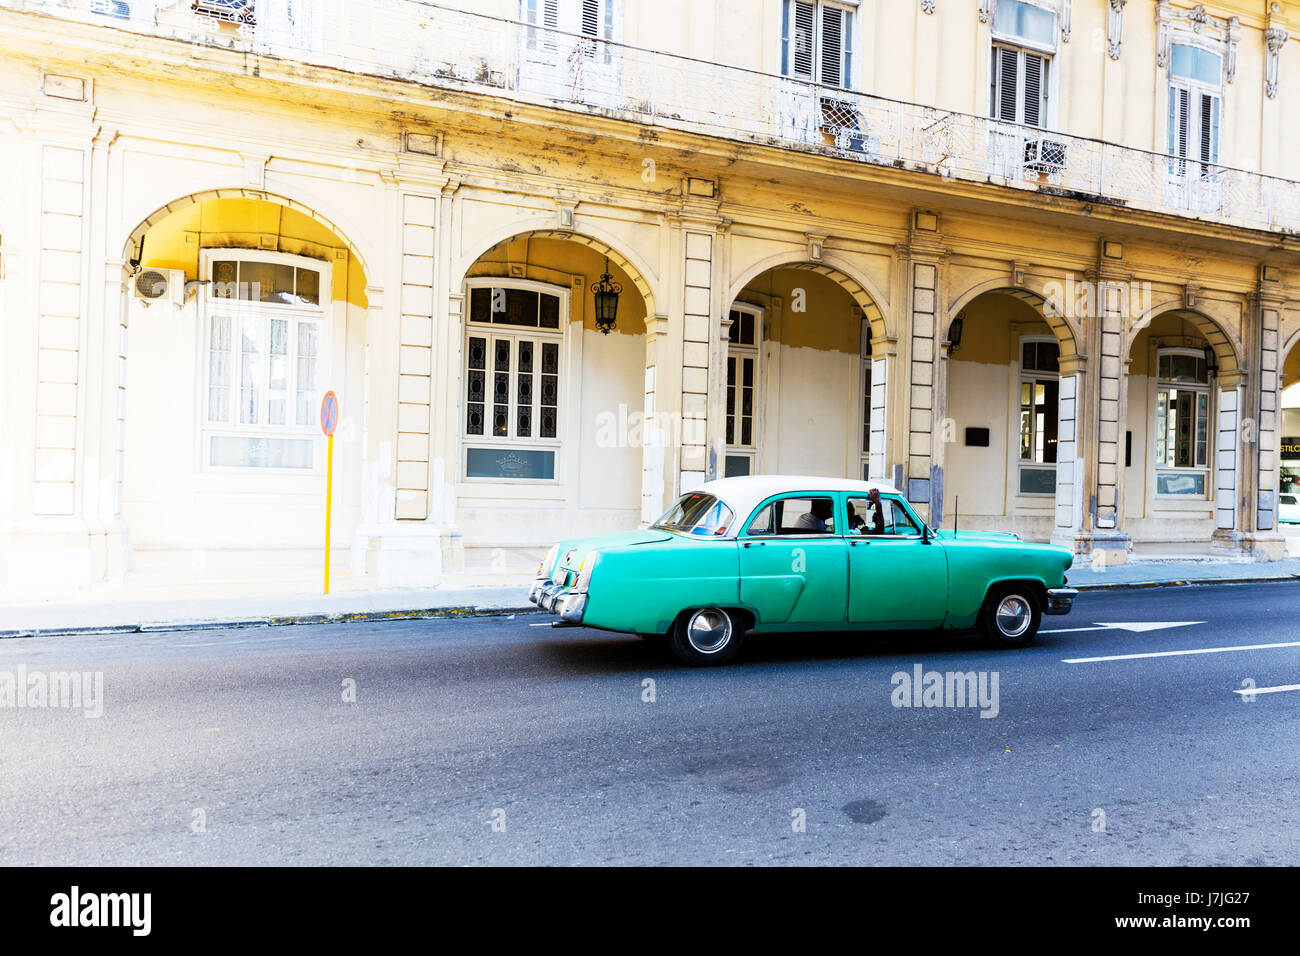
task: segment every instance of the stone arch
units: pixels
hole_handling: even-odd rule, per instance
[[[1219,375],[1223,375],[1242,371],[1240,344],[1217,321],[1199,310],[1186,308],[1181,299],[1172,299],[1155,305],[1138,317],[1126,334],[1123,355],[1128,357],[1139,333],[1150,325],[1153,320],[1166,314],[1175,313],[1189,321],[1202,335],[1214,350],[1219,363]]]
[[[266,202],[286,207],[309,217],[328,229],[345,245],[361,267],[368,281],[372,279],[369,263],[371,259],[356,243],[353,237],[357,233],[335,218],[325,215],[316,208],[281,194],[249,188],[215,188],[185,195],[159,207],[139,222],[129,235],[123,247],[122,261],[127,262],[134,258],[147,232],[168,216],[192,205],[219,199],[240,199]]]
[[[626,274],[645,301],[647,319],[656,315],[656,296],[651,278],[655,274],[636,253],[624,253],[615,243],[614,238],[597,235],[601,231],[585,224],[581,230],[556,229],[553,217],[546,217],[546,226],[530,227],[529,223],[514,223],[491,235],[488,240],[458,262],[455,271],[459,278],[456,288],[462,284],[470,268],[485,255],[510,242],[534,238],[554,239],[576,242],[590,247],[602,255],[606,256]]]
[[[1056,309],[1048,309],[1046,296],[1024,287],[1009,285],[1005,277],[998,277],[977,283],[958,296],[948,310],[942,331],[943,338],[947,339],[951,324],[965,307],[982,295],[993,293],[1009,295],[1026,303],[1039,314],[1052,331],[1058,341],[1062,361],[1078,358],[1084,355],[1080,347],[1081,334],[1067,316],[1056,314]]]
[[[734,302],[749,283],[759,276],[774,269],[783,268],[801,269],[818,273],[833,280],[850,295],[871,324],[873,338],[879,339],[891,335],[891,329],[880,302],[884,301],[873,283],[840,256],[828,252],[820,262],[809,261],[804,251],[793,250],[785,253],[778,253],[753,264],[739,276],[728,291],[728,303]]]

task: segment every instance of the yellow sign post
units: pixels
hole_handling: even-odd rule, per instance
[[[332,510],[332,470],[334,434],[339,415],[339,404],[335,392],[331,390],[324,397],[321,408],[321,427],[327,438],[327,463],[324,549],[324,594],[329,595],[330,579],[331,516]]]

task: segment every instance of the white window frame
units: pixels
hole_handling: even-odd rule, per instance
[[[726,359],[749,360],[753,362],[753,398],[751,406],[751,442],[747,445],[738,442],[741,434],[740,398],[739,389],[744,386],[737,381],[736,410],[733,414],[735,431],[732,437],[738,440],[725,446],[723,468],[727,457],[747,457],[750,463],[749,475],[756,474],[760,450],[760,439],[762,423],[762,389],[764,329],[765,309],[748,303],[734,302],[728,312],[741,312],[754,317],[755,342],[751,345],[732,344],[729,331],[726,354]],[[729,372],[730,361],[723,364],[727,371],[727,389],[733,388]],[[729,329],[735,330],[736,326],[734,322]]]
[[[860,350],[858,402],[857,416],[858,420],[859,474],[863,480],[867,480],[870,468],[870,436],[872,429],[872,351],[871,346],[872,332],[870,320],[863,315],[860,308],[855,310],[860,318]]]
[[[197,377],[201,389],[197,404],[201,470],[221,473],[306,475],[323,473],[325,467],[320,448],[319,398],[323,396],[330,373],[330,316],[332,300],[332,265],[326,261],[284,253],[238,248],[208,248],[200,250],[201,310],[199,353],[201,372]],[[286,424],[268,425],[270,352],[268,335],[258,360],[257,381],[262,390],[257,423],[240,423],[240,377],[239,326],[246,315],[265,321],[267,329],[272,318],[290,321],[290,346],[286,384]],[[219,298],[212,296],[212,269],[215,261],[234,261],[286,265],[319,273],[319,305],[303,306]],[[312,468],[292,468],[213,464],[211,460],[211,438],[217,437],[313,439]],[[213,422],[209,416],[212,324],[216,310],[229,310],[232,314],[229,419]],[[298,384],[297,351],[298,329],[308,322],[317,326],[316,401],[306,423],[297,422],[296,407]]]
[[[1019,125],[1031,125],[1034,129],[1054,130],[1056,126],[1056,107],[1058,90],[1056,60],[1059,50],[1061,12],[1055,3],[1039,3],[1032,0],[1022,0],[1026,5],[1038,8],[1053,16],[1052,43],[1045,43],[1020,35],[999,32],[996,27],[996,11],[990,19],[990,50],[986,61],[990,66],[990,97],[988,115],[998,122],[1013,122]],[[1001,98],[1001,77],[999,49],[1015,50],[1018,56],[1015,118],[1010,120],[1002,119],[998,108]],[[1042,58],[1044,75],[1040,81],[1041,96],[1039,122],[1035,124],[1025,124],[1025,54],[1037,55]]]
[[[1042,499],[1054,498],[1057,492],[1024,492],[1022,473],[1028,469],[1045,471],[1050,469],[1055,474],[1059,462],[1039,462],[1021,457],[1020,445],[1021,433],[1022,393],[1025,385],[1047,380],[1054,380],[1058,382],[1057,423],[1059,432],[1059,340],[1052,334],[1031,334],[1017,337],[1015,393],[1013,400],[1014,416],[1016,424],[1015,439],[1011,452],[1015,466],[1015,497]],[[1058,349],[1058,372],[1026,369],[1023,364],[1024,346],[1029,343],[1046,343],[1056,345]],[[1058,460],[1059,456],[1059,441],[1058,437]]]
[[[566,370],[571,359],[569,354],[570,290],[565,287],[532,280],[498,277],[476,277],[465,282],[465,307],[462,332],[457,408],[461,458],[459,480],[472,484],[513,484],[533,487],[563,485],[563,443],[570,391],[567,387]],[[517,343],[522,338],[536,343],[551,342],[557,345],[556,436],[551,438],[516,436],[518,386]],[[528,290],[559,298],[559,330],[477,322],[472,321],[470,306],[472,290],[479,288]],[[540,450],[554,452],[553,478],[516,478],[468,475],[468,452],[469,448],[507,451],[516,450]],[[512,340],[512,359],[509,374],[508,437],[494,436],[491,432],[491,377],[493,373],[493,342],[498,339]],[[484,389],[484,434],[472,436],[468,431],[468,403],[467,399],[469,342],[471,336],[488,339]],[[534,431],[540,431],[541,351],[539,347],[534,364],[537,381],[534,390]]]
[[[791,79],[800,80],[833,89],[852,91],[857,89],[857,73],[861,56],[858,40],[858,4],[847,0],[781,0],[778,9],[778,34],[780,41],[778,65],[780,74]],[[842,15],[840,65],[840,83],[827,83],[823,74],[822,60],[825,10],[830,8]],[[811,58],[812,72],[797,72],[794,60],[796,50],[795,19],[796,5],[799,1],[815,8]]]
[[[1225,117],[1226,54],[1219,44],[1205,42],[1189,35],[1175,35],[1170,42],[1170,57],[1166,69],[1167,77],[1165,110],[1166,125],[1165,148],[1172,161],[1168,164],[1170,176],[1177,178],[1185,177],[1189,165],[1204,176],[1209,175],[1209,168],[1222,165],[1221,150]],[[1188,46],[1213,54],[1219,61],[1219,83],[1212,84],[1193,78],[1174,75],[1173,69],[1173,49],[1177,46]],[[1209,144],[1210,156],[1208,161],[1202,158],[1202,120],[1199,99],[1208,95],[1217,106],[1218,114],[1217,128],[1213,130]],[[1174,98],[1180,91],[1188,94],[1188,122],[1186,156],[1177,154],[1176,131],[1172,124],[1177,122],[1177,114],[1173,107]]]
[[[1205,359],[1204,348],[1160,346],[1155,349],[1155,364],[1153,368],[1154,398],[1151,414],[1152,441],[1151,446],[1153,493],[1161,501],[1204,501],[1210,498],[1214,489],[1215,435],[1216,431],[1215,388],[1208,375],[1206,384],[1165,380],[1160,377],[1160,357],[1168,355],[1179,355]],[[1158,460],[1157,450],[1161,435],[1158,428],[1161,392],[1171,389],[1206,395],[1205,427],[1206,433],[1205,464],[1188,466],[1168,465]],[[1200,495],[1190,494],[1164,493],[1159,490],[1159,477],[1161,473],[1179,475],[1202,475],[1204,492]],[[1196,421],[1194,417],[1192,428],[1193,459],[1195,461]],[[1167,423],[1164,437],[1168,442]],[[1166,458],[1170,447],[1166,443]]]

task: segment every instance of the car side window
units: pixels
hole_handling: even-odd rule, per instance
[[[904,507],[897,499],[882,496],[881,501],[884,526],[881,533],[886,536],[919,536],[921,532]],[[848,533],[874,535],[875,509],[865,497],[848,499],[849,522],[853,525]]]
[[[769,502],[753,517],[745,532],[751,536],[784,535],[834,535],[834,516],[833,499],[828,496],[797,496]]]

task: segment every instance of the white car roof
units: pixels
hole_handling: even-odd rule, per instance
[[[885,494],[902,494],[895,486],[881,482],[817,476],[779,475],[754,475],[722,478],[706,482],[691,491],[711,494],[726,503],[740,519],[748,518],[758,504],[771,495],[806,492],[848,492],[863,496],[873,489]]]

